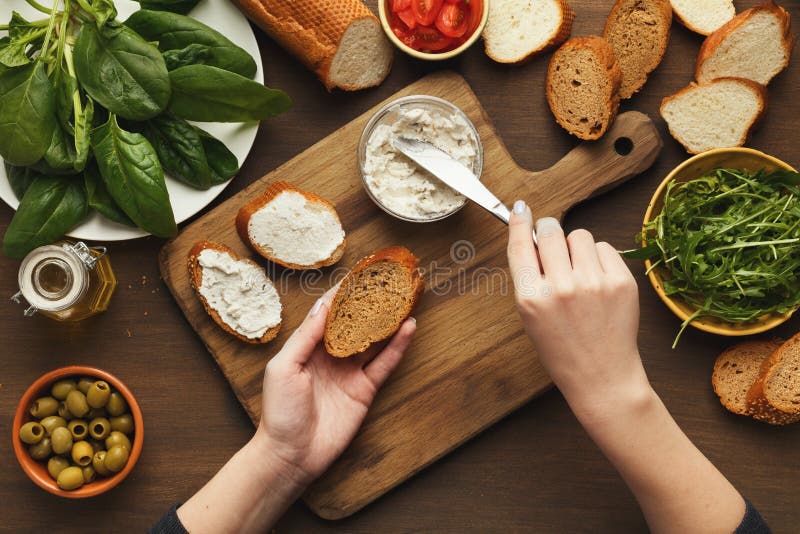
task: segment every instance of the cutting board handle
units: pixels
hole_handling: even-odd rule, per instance
[[[547,170],[530,173],[530,179],[526,181],[528,187],[528,202],[534,209],[534,217],[553,216],[561,219],[573,206],[608,190],[648,169],[660,153],[663,143],[653,121],[643,113],[632,111],[619,115],[610,129],[600,140],[583,142]],[[549,199],[548,205],[563,207],[558,213],[535,213],[535,206],[543,204],[544,199]]]

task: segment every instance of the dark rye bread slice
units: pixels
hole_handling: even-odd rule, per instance
[[[613,49],[622,73],[622,81],[620,91],[620,99],[628,99],[644,86],[650,73],[656,69],[662,61],[668,45],[673,11],[669,0],[618,0],[611,11],[605,25],[604,36]]]
[[[335,357],[347,357],[363,352],[372,344],[386,339],[393,335],[410,315],[423,291],[424,284],[417,266],[420,261],[407,249],[398,245],[380,250],[359,261],[342,282],[335,296],[327,317],[324,336],[325,346],[328,352]]]
[[[620,99],[619,94],[622,78],[622,74],[611,45],[604,38],[597,36],[570,38],[554,54],[550,63],[547,76],[546,95],[551,110],[559,124],[570,133],[583,140],[595,140],[603,136],[613,121],[618,111]]]
[[[781,345],[778,341],[753,340],[739,343],[725,350],[716,360],[712,376],[712,386],[722,405],[733,413],[741,415],[749,415],[749,410],[747,402],[747,394],[754,382],[758,379],[762,363],[770,357]]]
[[[210,306],[205,297],[200,293],[203,277],[203,269],[199,263],[199,256],[204,250],[211,249],[231,256],[234,260],[250,264],[263,272],[262,268],[252,260],[239,258],[233,250],[225,246],[201,239],[189,252],[187,262],[190,284],[198,296],[205,310],[218,325],[225,331],[243,341],[252,344],[260,344],[269,342],[277,336],[281,327],[281,323],[269,329],[260,338],[250,338],[236,331],[223,321],[218,312]],[[265,278],[271,282],[265,273]]]
[[[799,422],[800,418],[800,334],[797,334],[782,345],[762,364],[760,376],[748,391],[747,398],[748,405],[752,416],[761,421],[776,425],[782,425]]]

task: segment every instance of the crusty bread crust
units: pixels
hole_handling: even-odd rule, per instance
[[[750,411],[748,406],[741,407],[735,406],[724,400],[728,396],[725,390],[729,385],[723,382],[725,377],[731,373],[724,369],[725,365],[736,359],[739,354],[743,356],[751,355],[755,356],[759,355],[765,360],[769,358],[781,345],[780,341],[762,340],[753,340],[739,343],[730,347],[720,354],[715,362],[712,377],[712,386],[715,392],[720,399],[721,404],[730,412],[740,415],[750,415]],[[751,387],[752,383],[740,384],[746,392]]]
[[[728,22],[706,38],[699,52],[696,65],[695,76],[697,80],[701,80],[701,72],[703,64],[710,58],[729,35],[745,23],[754,15],[762,11],[769,11],[775,13],[781,23],[783,41],[786,52],[786,59],[780,69],[772,75],[770,79],[784,70],[788,66],[794,44],[794,37],[791,32],[791,18],[787,11],[770,0],[738,14]]]
[[[746,130],[744,135],[736,146],[742,146],[746,144],[753,132],[757,130],[764,118],[768,109],[769,95],[767,88],[761,84],[745,78],[723,77],[708,82],[699,84],[694,82],[672,95],[664,98],[660,107],[660,114],[664,117],[664,107],[671,101],[678,98],[685,93],[689,92],[699,87],[709,86],[721,81],[734,81],[746,85],[754,90],[760,97],[761,105],[758,112]],[[690,148],[687,141],[684,140],[668,125],[672,137],[682,144],[687,152],[691,154],[696,154],[698,153]]]
[[[534,58],[551,50],[557,47],[567,40],[571,34],[575,13],[566,0],[557,0],[561,9],[562,17],[561,23],[557,31],[544,45],[537,49],[528,52],[516,60],[508,61],[500,58],[492,54],[491,50],[490,39],[486,39],[486,33],[483,34],[485,48],[485,52],[489,58],[499,63],[515,65],[524,65]]]
[[[766,360],[762,364],[759,377],[747,393],[747,402],[751,416],[760,421],[775,425],[785,425],[800,422],[800,412],[787,412],[772,404],[766,396],[765,391],[766,384],[772,377],[786,350],[800,342],[800,333],[787,341]]]
[[[287,182],[277,181],[272,183],[257,197],[242,207],[236,216],[236,227],[241,239],[260,255],[268,260],[288,268],[300,270],[316,269],[337,263],[341,258],[345,250],[347,241],[346,237],[329,258],[311,265],[303,265],[291,263],[274,256],[253,241],[249,233],[249,223],[252,216],[284,191],[291,191],[301,194],[310,202],[322,204],[334,215],[341,226],[341,221],[333,204],[313,193],[302,190]]]
[[[330,70],[341,40],[345,32],[353,22],[364,19],[372,20],[376,25],[380,26],[378,19],[360,0],[232,0],[245,14],[251,20],[267,33],[272,38],[306,65],[306,67],[315,72],[329,91],[338,86],[331,81]],[[350,91],[365,89],[370,86],[340,86],[339,88]],[[384,80],[391,69],[391,61],[378,83]]]
[[[202,268],[199,264],[199,256],[202,251],[209,249],[218,251],[229,255],[236,260],[249,263],[260,269],[262,268],[251,260],[241,258],[231,249],[225,246],[205,240],[201,240],[195,244],[188,254],[187,266],[188,266],[190,284],[198,296],[205,310],[218,325],[225,331],[241,340],[250,344],[261,344],[266,343],[274,339],[278,334],[282,325],[282,322],[268,330],[259,338],[255,339],[247,337],[235,331],[222,320],[217,311],[211,308],[205,298],[200,292],[200,288],[202,284]]]
[[[397,329],[381,339],[375,339],[373,343],[382,341],[392,336],[409,316],[418,302],[424,290],[424,284],[421,273],[418,268],[419,260],[410,250],[401,246],[390,246],[361,259],[348,274],[342,282],[332,302],[326,321],[324,340],[326,349],[332,356],[342,358],[354,355],[336,350],[330,343],[329,336],[331,324],[347,294],[348,285],[359,272],[380,261],[387,260],[400,263],[402,267],[410,272],[414,288],[408,307],[402,311],[401,316]]]
[[[683,15],[679,10],[673,9],[674,14],[676,19],[684,26],[688,29],[698,34],[707,36],[709,33],[705,31],[702,31],[695,26],[686,18]]]

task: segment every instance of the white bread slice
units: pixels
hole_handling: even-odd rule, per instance
[[[571,38],[554,53],[549,66],[546,83],[546,94],[549,105],[558,123],[571,134],[585,140],[598,139],[604,135],[616,116],[619,106],[619,93],[622,77],[620,68],[611,45],[604,38],[597,36]]]
[[[716,360],[712,376],[712,386],[722,405],[733,413],[741,415],[749,415],[750,411],[747,402],[747,393],[758,378],[762,364],[766,360],[782,345],[776,341],[752,340],[739,343],[725,350]]]
[[[703,35],[709,35],[718,29],[733,18],[736,13],[733,0],[671,0],[672,7],[678,20],[690,30]]]
[[[667,123],[672,136],[683,145],[689,154],[697,154],[716,148],[726,148],[744,145],[766,111],[768,99],[767,91],[764,86],[753,81],[739,78],[721,78],[705,84],[693,84],[664,99],[661,106],[661,114]]]
[[[279,181],[271,183],[263,193],[241,208],[237,216],[236,225],[240,237],[264,258],[292,269],[314,269],[334,264],[342,257],[346,244],[345,232],[334,206],[329,202],[314,194],[302,190],[286,182]]]
[[[768,1],[738,15],[707,38],[701,48],[698,56],[695,75],[698,82],[705,82],[722,77],[736,77],[745,78],[767,85],[774,77],[788,66],[794,40],[791,30],[791,17],[787,12],[772,1]]]
[[[197,293],[206,311],[222,329],[243,341],[253,344],[265,343],[275,338],[280,330],[282,307],[277,290],[262,268],[250,260],[239,258],[234,251],[222,245],[203,240],[195,244],[188,254],[188,266],[190,283]]]
[[[575,14],[565,0],[492,0],[486,26],[483,33],[486,53],[493,60],[502,63],[520,64],[539,54],[549,50],[561,44],[569,37]]]
[[[379,85],[389,73],[394,55],[393,48],[376,17],[360,0],[232,0],[247,16],[277,42],[315,72],[329,91],[336,88],[352,91]]]
[[[775,425],[782,425],[800,422],[800,333],[787,341],[766,360],[762,364],[759,377],[749,390],[747,396],[748,407],[752,416],[758,420]]]
[[[607,19],[603,36],[613,48],[622,73],[622,82],[620,90],[620,99],[628,99],[643,87],[649,75],[661,63],[667,48],[672,20],[672,8],[669,0],[618,0],[613,7]]]

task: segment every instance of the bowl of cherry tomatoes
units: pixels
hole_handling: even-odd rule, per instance
[[[379,14],[382,26],[388,37],[397,47],[413,57],[433,61],[449,59],[461,53],[472,45],[481,35],[488,19],[489,7],[489,0],[379,0]]]

